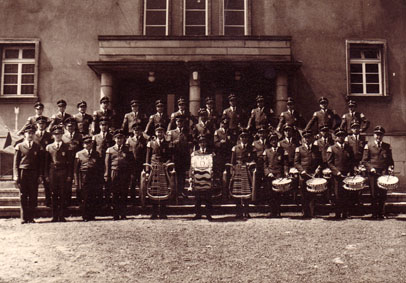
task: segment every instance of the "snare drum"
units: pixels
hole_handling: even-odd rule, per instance
[[[398,177],[390,175],[382,175],[384,176],[380,176],[377,180],[377,184],[379,188],[386,190],[392,190],[397,189],[399,181]]]
[[[348,177],[346,177],[343,181],[344,185],[343,188],[350,191],[355,191],[362,190],[365,186],[365,184],[366,178],[363,177],[359,175],[356,176]]]
[[[289,175],[293,177],[297,177],[299,175],[299,171],[294,167],[293,167],[289,169]]]
[[[291,185],[292,181],[291,179],[287,178],[279,178],[272,181],[272,190],[276,192],[280,192],[280,193],[289,191],[292,187]]]
[[[307,189],[310,192],[315,193],[319,193],[323,192],[327,190],[327,180],[323,178],[313,178],[306,181]]]
[[[326,168],[322,170],[323,178],[328,179],[330,179],[332,176],[332,172],[330,168]]]

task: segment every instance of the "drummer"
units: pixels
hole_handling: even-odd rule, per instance
[[[269,147],[265,149],[263,153],[264,163],[264,174],[267,181],[267,186],[271,194],[270,204],[271,210],[269,218],[281,217],[280,216],[281,193],[275,192],[272,188],[272,181],[278,178],[281,178],[287,175],[288,169],[288,154],[278,143],[278,135],[275,133],[271,133],[269,136]]]
[[[331,170],[334,177],[334,200],[335,219],[346,219],[348,215],[349,203],[349,192],[343,188],[343,179],[352,173],[353,165],[354,160],[352,151],[350,146],[345,143],[346,131],[340,128],[339,128],[334,132],[337,139],[336,143],[327,149],[327,159],[328,165]]]
[[[195,213],[196,213],[193,219],[196,220],[201,219],[202,215],[201,210],[201,206],[202,202],[205,202],[206,214],[207,221],[208,220],[212,220],[212,202],[211,198],[212,198],[210,189],[205,191],[196,191],[195,194]],[[206,136],[202,135],[198,136],[198,141],[199,149],[193,151],[191,155],[192,157],[198,155],[207,154],[211,154],[212,152],[208,146],[208,142]]]
[[[384,219],[384,208],[387,195],[387,191],[378,187],[377,180],[381,175],[393,174],[394,168],[394,162],[392,156],[392,152],[390,144],[383,142],[385,131],[382,126],[376,126],[374,129],[374,140],[366,145],[365,144],[363,155],[362,163],[366,166],[369,177],[369,183],[371,191],[372,203],[372,219]]]
[[[318,174],[320,170],[321,160],[321,154],[319,149],[317,145],[313,144],[314,137],[310,130],[306,130],[302,133],[304,141],[302,145],[296,148],[295,153],[294,163],[296,168],[300,174],[299,184],[301,192],[302,200],[302,206],[303,218],[306,219],[314,217],[315,198],[315,194],[307,191],[306,186],[306,181],[312,178],[313,176]]]
[[[258,139],[253,141],[252,145],[254,151],[256,155],[257,162],[256,179],[256,184],[257,188],[256,189],[258,193],[260,189],[263,184],[264,176],[264,158],[263,160],[264,155],[263,155],[265,150],[267,146],[269,146],[267,137],[268,133],[268,129],[265,125],[260,128],[259,129],[257,133],[258,137]],[[261,199],[264,197],[260,194],[257,199]]]

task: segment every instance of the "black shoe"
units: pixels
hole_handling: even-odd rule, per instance
[[[207,220],[211,221],[212,220],[213,220],[212,216],[209,214],[210,215],[206,215]]]
[[[83,222],[88,222],[89,220],[87,218],[83,218]]]
[[[51,222],[58,222],[58,219],[54,217],[55,218],[52,218]]]
[[[158,216],[156,214],[152,214],[150,218],[152,220],[158,219]]]
[[[113,219],[114,221],[119,220],[119,216],[114,216]]]
[[[26,220],[22,220],[21,223],[22,224],[26,224],[30,222]]]
[[[244,216],[244,218],[248,218],[247,219],[251,218],[251,217],[249,213],[245,213]]]
[[[37,222],[33,219],[31,219],[27,222],[31,223],[35,223]]]
[[[120,217],[121,220],[126,220],[127,218],[127,217],[123,215],[123,216]]]
[[[236,214],[235,218],[238,219],[243,219],[243,217],[244,219],[243,214]]]
[[[372,214],[371,219],[375,220],[378,219],[378,215],[374,214]]]
[[[163,219],[168,219],[167,215],[163,214],[162,214],[158,216],[160,217],[158,218]]]
[[[59,220],[59,222],[66,222],[66,219],[64,217],[60,217]]]
[[[196,214],[193,218],[193,220],[197,220],[202,218],[201,214]]]
[[[380,219],[384,219],[384,215],[382,214],[378,214],[377,218]]]

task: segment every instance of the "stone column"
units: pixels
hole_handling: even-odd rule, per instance
[[[167,113],[170,118],[170,116],[174,111],[175,113],[175,103],[176,105],[175,98],[175,94],[167,94]]]
[[[200,74],[198,71],[194,71],[190,73],[189,82],[189,109],[190,111],[193,116],[198,116],[198,111],[200,107],[201,94],[200,81]]]
[[[288,76],[286,72],[284,71],[279,70],[277,73],[276,80],[276,98],[275,113],[278,115],[286,109],[286,103],[288,96]]]
[[[113,103],[113,75],[109,73],[102,73],[101,76],[101,87],[100,98],[105,97],[105,96],[109,98],[111,102],[110,105],[111,108]]]

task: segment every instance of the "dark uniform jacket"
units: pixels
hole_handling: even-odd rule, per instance
[[[365,136],[357,135],[359,136],[352,135],[350,135],[345,138],[346,143],[350,146],[354,157],[354,166],[357,166],[362,159],[363,151],[366,143]]]
[[[62,113],[58,112],[58,113],[53,115],[51,118],[51,122],[49,126],[50,131],[51,130],[53,126],[61,124],[65,124],[63,123],[69,118],[73,116],[65,112],[62,116]]]
[[[181,129],[177,128],[168,132],[168,138],[170,142],[171,152],[173,155],[173,160],[177,168],[186,168],[190,166],[190,156],[191,150],[193,146],[193,140],[191,135],[187,131],[187,129]]]
[[[369,128],[370,122],[368,121],[363,113],[357,112],[356,111],[352,113],[347,113],[342,116],[342,121],[340,127],[347,131],[347,133],[351,133],[351,122],[353,121],[357,121],[360,123],[361,127],[361,132],[364,132]]]
[[[285,174],[283,173],[288,171],[287,162],[287,154],[283,148],[279,146],[275,148],[271,147],[266,149],[263,154],[264,162],[264,173],[266,176],[270,173],[280,177],[284,175]]]
[[[241,125],[242,127],[243,123],[243,113],[240,109],[239,107],[235,107],[234,106],[235,110],[234,112],[231,107],[228,108],[223,111],[222,119],[227,118],[229,123],[229,124],[228,128],[231,130],[236,130]]]
[[[133,155],[136,168],[137,167],[141,166],[145,163],[146,157],[147,146],[148,140],[143,134],[139,137],[134,136],[128,138],[126,143],[129,147],[129,148]]]
[[[125,132],[127,135],[131,132],[133,124],[141,124],[143,127],[145,124],[145,122],[147,118],[146,115],[138,111],[139,112],[133,113],[135,112],[126,113],[123,120],[122,127],[121,127]]]
[[[94,146],[95,148],[102,158],[104,160],[106,152],[108,148],[113,146],[115,142],[113,141],[113,137],[108,131],[103,138],[103,132],[101,132],[93,136]]]
[[[321,153],[322,159],[322,161],[326,166],[327,162],[327,150],[329,147],[330,146],[334,144],[334,142],[330,135],[326,139],[322,137],[317,140],[316,140],[314,144],[317,145]]]
[[[172,157],[170,146],[170,144],[167,140],[163,139],[163,140],[159,142],[158,139],[155,138],[147,143],[147,152],[146,163],[164,163],[170,161],[171,161]]]
[[[313,144],[309,150],[305,144],[302,145],[296,148],[295,153],[295,159],[294,163],[296,168],[299,172],[305,171],[310,174],[315,172],[316,168],[321,164],[321,154],[319,149],[318,146]]]
[[[110,127],[115,128],[115,114],[112,110],[108,109],[106,111],[99,109],[101,110],[98,110],[94,111],[93,116],[93,134],[96,134],[100,132],[100,125],[99,127],[100,119],[103,117],[107,118],[110,122]]]
[[[200,122],[194,125],[193,132],[193,137],[196,142],[200,134],[201,135],[206,137],[210,147],[214,144],[213,143],[214,134],[216,130],[215,125],[210,121],[205,122],[207,123],[203,123],[201,120]]]
[[[262,158],[263,156],[263,154],[267,146],[267,140],[265,139],[263,140],[260,139],[256,140],[252,143],[253,149],[256,154],[257,159],[258,158]]]
[[[21,174],[22,169],[35,171],[39,177],[40,175],[41,162],[40,155],[40,147],[37,143],[33,142],[30,149],[28,142],[24,141],[16,145],[15,149],[14,162],[14,176],[16,176],[18,180],[20,180]]]
[[[242,143],[240,143],[233,147],[232,150],[231,164],[236,165],[234,164],[241,163],[246,163],[255,162],[256,158],[256,154],[254,153],[252,145],[248,143],[244,147]]]
[[[43,176],[44,176],[44,167],[45,163],[46,147],[47,145],[52,143],[53,141],[52,134],[44,130],[41,136],[41,132],[37,131],[34,136],[34,142],[38,144],[40,148],[40,158],[41,162],[40,175]]]
[[[169,124],[167,128],[167,131],[169,131],[175,128],[176,127],[175,125],[176,117],[181,116],[183,116],[185,120],[184,123],[188,130],[192,129],[192,127],[195,122],[194,118],[190,113],[189,111],[184,111],[183,113],[179,110],[171,114],[170,120]]]
[[[23,134],[23,130],[27,127],[25,126],[32,125],[36,125],[36,119],[40,117],[44,117],[45,118],[47,122],[47,127],[51,121],[51,119],[43,115],[38,115],[40,116],[35,115],[33,116],[28,117],[26,124],[25,124],[21,130],[16,134],[21,135]]]
[[[111,171],[115,170],[123,172],[129,171],[133,165],[133,155],[130,151],[128,146],[124,144],[120,148],[117,144],[107,149],[106,153],[105,162],[105,171],[104,178],[111,178]]]
[[[76,120],[77,126],[78,131],[83,135],[85,134],[89,134],[90,132],[90,127],[92,123],[93,119],[93,118],[90,114],[84,113],[86,114],[78,113],[73,116],[73,118]]]
[[[289,167],[293,167],[294,166],[294,162],[295,150],[300,145],[299,141],[294,138],[289,138],[291,139],[285,138],[279,141],[279,145],[284,149],[287,154],[287,163]]]
[[[369,171],[373,168],[380,170],[386,170],[389,166],[393,166],[394,164],[391,147],[388,143],[382,142],[380,147],[373,141],[365,145],[364,149],[362,162],[367,168]]]
[[[49,177],[49,169],[51,168],[65,170],[67,171],[67,175],[68,177],[72,177],[73,171],[73,166],[71,166],[71,162],[72,158],[70,157],[70,153],[68,145],[62,142],[58,150],[57,146],[55,141],[54,143],[47,145],[46,150],[47,152],[45,160],[45,177]]]
[[[147,125],[145,129],[145,133],[152,135],[154,134],[155,127],[158,123],[162,124],[164,128],[167,127],[167,126],[169,122],[168,116],[164,113],[161,114],[157,112],[149,117],[149,120]]]
[[[279,118],[279,122],[277,127],[277,131],[282,131],[283,125],[287,124],[291,126],[295,129],[301,129],[305,127],[306,126],[305,121],[301,114],[296,110],[291,110],[293,111],[286,111],[281,113]]]
[[[353,171],[353,164],[354,160],[352,150],[348,144],[344,143],[342,144],[336,143],[329,147],[327,151],[327,159],[328,165],[331,170],[333,175],[338,175],[339,171],[343,175]]]
[[[311,119],[306,126],[305,130],[310,130],[315,123],[318,130],[321,126],[327,126],[331,129],[334,129],[340,126],[341,120],[339,116],[334,111],[330,109],[326,109],[325,111],[323,110],[315,111]]]
[[[219,116],[216,110],[215,109],[209,110],[206,106],[206,110],[208,114],[208,120],[216,127],[218,127],[219,121]]]
[[[266,107],[262,107],[262,108],[257,107],[257,108],[252,109],[250,117],[248,123],[247,128],[252,129],[258,129],[263,126],[268,126],[269,124],[273,125],[272,116],[274,113],[272,109]]]
[[[76,174],[76,183],[80,188],[82,185],[83,179],[83,173],[86,173],[87,183],[95,184],[96,183],[101,182],[103,174],[103,161],[100,155],[96,150],[92,149],[90,153],[85,149],[84,149],[76,153],[75,160],[74,171]]]
[[[69,149],[73,154],[73,158],[75,156],[76,152],[77,152],[82,149],[82,135],[78,132],[76,132],[76,131],[71,134],[70,132],[66,131],[65,131],[62,137],[62,141],[68,145]]]

